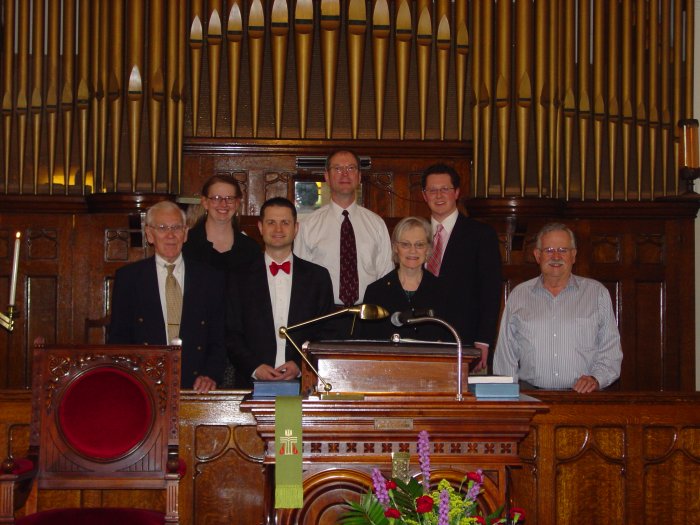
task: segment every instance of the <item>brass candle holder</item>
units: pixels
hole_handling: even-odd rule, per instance
[[[698,195],[694,190],[694,182],[700,175],[700,158],[698,152],[698,131],[699,123],[697,119],[683,119],[678,122],[680,132],[678,153],[679,179],[686,181],[686,190],[684,195],[689,195],[693,196]]]
[[[15,306],[13,305],[9,305],[7,314],[0,312],[0,326],[1,326],[11,332],[14,330],[14,318],[16,317]]]

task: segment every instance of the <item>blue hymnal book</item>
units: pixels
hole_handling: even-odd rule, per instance
[[[300,382],[297,380],[281,380],[277,381],[254,381],[252,395],[253,399],[273,399],[278,396],[298,396],[300,392]]]
[[[469,384],[469,391],[476,395],[477,398],[515,398],[519,397],[519,383],[476,383],[474,384]]]

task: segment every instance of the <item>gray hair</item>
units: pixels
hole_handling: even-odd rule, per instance
[[[541,250],[542,246],[541,242],[543,236],[549,233],[559,231],[565,232],[569,235],[571,242],[571,247],[576,250],[576,241],[575,236],[572,230],[565,225],[561,223],[552,222],[554,223],[549,223],[542,227],[539,231],[536,238],[536,249]]]
[[[185,212],[175,203],[169,200],[165,200],[157,203],[152,206],[147,210],[145,220],[146,225],[155,226],[152,221],[154,214],[160,211],[172,211],[177,210],[180,214],[182,218],[182,224],[185,225],[187,224]]]
[[[394,228],[392,234],[392,244],[396,244],[407,230],[417,227],[422,228],[425,233],[428,246],[428,249],[426,253],[426,258],[429,257],[432,250],[432,231],[431,224],[425,218],[416,216],[410,216],[402,219]],[[398,264],[398,258],[396,253],[392,249],[392,258],[393,262]]]

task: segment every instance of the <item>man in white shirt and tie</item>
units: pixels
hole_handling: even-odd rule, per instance
[[[293,255],[292,248],[299,226],[295,207],[287,198],[275,197],[265,202],[262,207],[258,226],[265,248],[264,256],[244,273],[234,274],[230,280],[228,297],[229,307],[227,322],[229,356],[235,368],[236,388],[250,388],[253,380],[285,380],[297,378],[300,373],[300,357],[295,350],[279,333],[279,327],[288,326],[329,313],[333,306],[333,291],[331,279],[326,269]],[[319,338],[324,335],[323,324],[313,324],[294,333],[295,340],[302,341]]]

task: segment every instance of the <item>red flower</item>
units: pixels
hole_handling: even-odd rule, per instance
[[[476,516],[475,519],[476,519],[476,523],[480,525],[487,525],[487,523],[485,519],[481,516]]]
[[[416,509],[418,513],[422,514],[427,513],[432,511],[434,505],[434,501],[430,496],[424,495],[416,499]]]
[[[524,509],[519,507],[512,507],[509,514],[509,518],[512,519],[510,520],[515,519],[517,513],[518,517],[518,520],[521,521],[525,520],[526,514]]]
[[[477,472],[468,472],[467,477],[468,480],[477,483],[482,483],[483,479],[482,475]]]
[[[385,510],[385,517],[390,518],[400,518],[400,513],[397,509],[393,508],[389,508]]]
[[[385,486],[387,490],[392,490],[397,488],[397,485],[395,481],[391,480],[388,481],[387,480]]]

